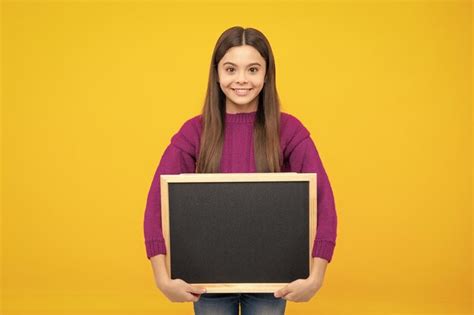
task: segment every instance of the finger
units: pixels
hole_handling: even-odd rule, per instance
[[[282,297],[282,299],[290,301],[294,301],[295,297],[295,294],[293,293],[288,293],[288,294]]]
[[[198,294],[202,294],[206,292],[206,289],[203,287],[201,287],[189,286],[187,290],[188,292]]]
[[[285,286],[285,287],[275,292],[274,295],[277,298],[279,298],[284,296],[290,292],[290,288],[289,290],[288,286]]]
[[[199,300],[199,296],[195,296],[192,294],[191,293],[187,293],[187,301],[192,302],[197,302]]]
[[[283,298],[283,299],[287,297],[289,297],[287,296],[293,292],[285,292],[287,293],[279,297],[282,298]]]

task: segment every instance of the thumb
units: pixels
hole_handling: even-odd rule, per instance
[[[284,296],[289,293],[289,291],[288,286],[285,286],[285,287],[275,292],[274,295],[276,298],[280,298],[280,297]]]
[[[199,287],[191,286],[188,288],[188,292],[189,292],[197,294],[202,294],[206,292],[206,289],[203,287]]]

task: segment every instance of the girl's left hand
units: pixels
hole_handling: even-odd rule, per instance
[[[290,283],[286,286],[279,290],[274,293],[275,298],[283,298],[283,299],[295,302],[306,302],[310,300],[322,286],[322,281],[315,280],[310,278],[300,279],[294,281]]]

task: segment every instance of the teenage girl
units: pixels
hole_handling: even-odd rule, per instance
[[[161,159],[154,176],[148,196],[144,219],[144,233],[147,256],[151,263],[156,285],[171,302],[193,302],[195,314],[238,315],[241,304],[242,315],[253,314],[284,314],[287,301],[302,302],[309,301],[322,286],[327,264],[331,261],[336,241],[337,218],[332,189],[317,150],[308,131],[296,117],[280,111],[280,103],[276,88],[276,74],[274,57],[268,40],[261,32],[253,28],[244,28],[236,26],[225,30],[216,42],[211,61],[207,91],[202,113],[187,120],[172,138]],[[198,173],[220,173],[283,172],[317,173],[317,230],[312,252],[312,266],[310,276],[305,279],[298,279],[273,293],[261,293],[209,294],[204,288],[193,286],[180,279],[171,279],[165,265],[166,250],[161,225],[160,174]]]

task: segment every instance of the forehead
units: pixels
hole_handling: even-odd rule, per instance
[[[264,66],[265,60],[260,54],[253,46],[247,45],[243,45],[241,46],[236,46],[229,49],[227,51],[219,63],[222,64],[226,62],[231,62],[238,65],[244,65],[257,62]]]

